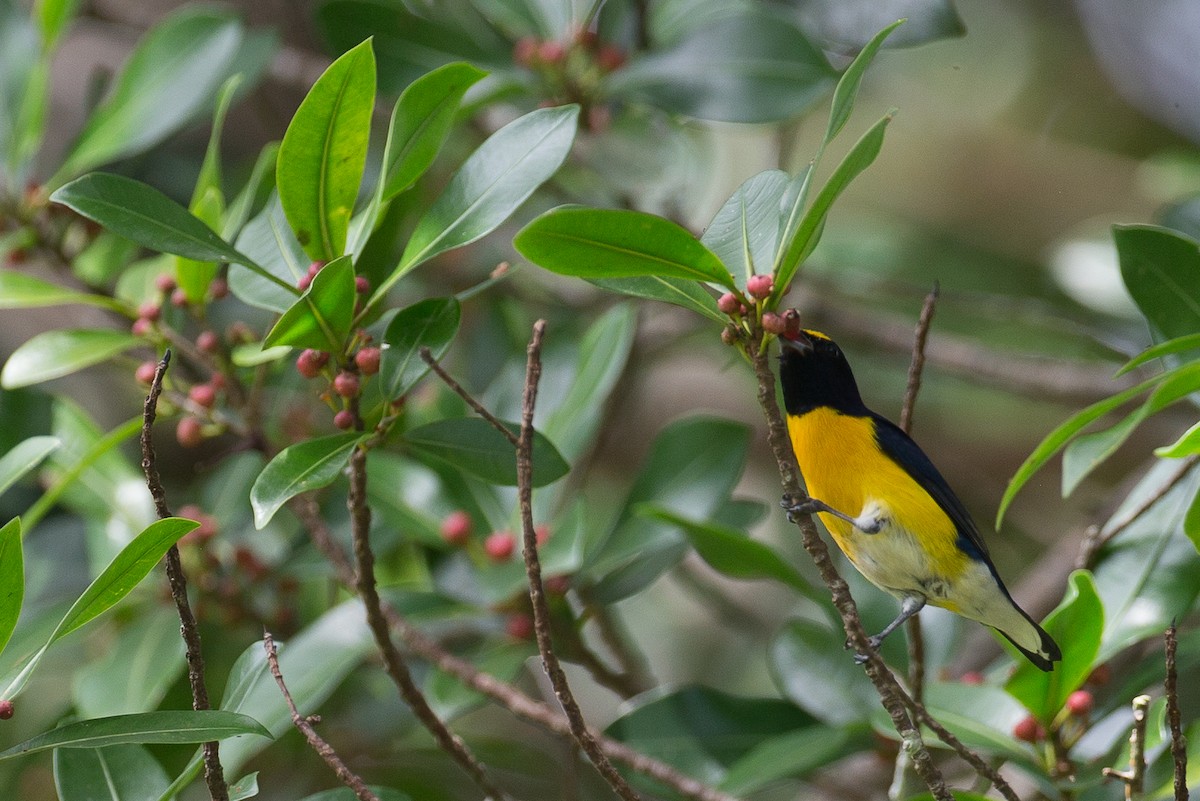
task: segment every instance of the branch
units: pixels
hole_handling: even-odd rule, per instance
[[[356,587],[365,607],[368,623],[384,661],[385,667],[404,700],[442,749],[456,761],[488,796],[494,799],[504,799],[508,796],[491,780],[480,763],[462,740],[452,733],[429,705],[391,639],[388,622],[382,610],[374,572],[375,557],[369,541],[371,513],[367,500],[366,448],[359,446],[353,452],[350,459],[350,487],[348,499],[354,551],[357,564]]]
[[[444,370],[432,354],[428,347],[422,347],[419,351],[420,357],[443,382],[458,395],[480,416],[505,436],[515,448],[518,444],[518,437]]]
[[[1181,716],[1178,696],[1176,658],[1177,642],[1177,628],[1173,621],[1165,633],[1165,652],[1166,672],[1164,686],[1167,703],[1167,715],[1171,736],[1171,748],[1174,770],[1174,793],[1175,801],[1188,801],[1189,793],[1186,782],[1187,776],[1187,760],[1186,739],[1182,731]]]
[[[528,356],[522,410],[522,421],[516,456],[517,467],[518,499],[524,538],[523,552],[534,618],[535,635],[545,672],[569,721],[572,735],[608,784],[624,801],[640,801],[640,797],[615,768],[599,747],[587,725],[552,646],[549,615],[542,579],[532,512],[532,474],[533,419],[541,370],[540,352],[546,321],[538,319],[533,328],[533,335],[527,350]]]
[[[171,593],[181,624],[181,634],[185,643],[189,682],[195,711],[211,709],[204,677],[205,667],[198,626],[191,609],[187,594],[187,584],[177,545],[172,545],[165,554],[166,570]],[[141,433],[142,467],[159,520],[170,516],[165,493],[157,468],[152,436],[153,425],[156,418],[158,399],[162,391],[163,379],[170,363],[171,352],[168,348],[158,364],[143,410],[143,424]],[[202,747],[205,779],[212,801],[228,801],[229,795],[220,759],[218,741],[205,742]]]
[[[1132,700],[1134,720],[1130,738],[1130,771],[1120,771],[1110,768],[1104,768],[1101,773],[1107,778],[1119,778],[1125,785],[1125,796],[1127,801],[1131,801],[1142,792],[1146,765],[1144,752],[1147,721],[1147,711],[1151,700],[1149,695],[1139,695]]]
[[[289,709],[294,726],[300,731],[313,749],[326,763],[344,784],[352,790],[360,801],[380,801],[378,797],[368,788],[360,777],[349,769],[334,750],[314,729],[312,719],[301,715],[286,685],[280,670],[276,648],[273,638],[269,631],[264,630],[263,642],[267,657],[269,668],[272,673]]]

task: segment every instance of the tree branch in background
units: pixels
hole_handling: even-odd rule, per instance
[[[1105,777],[1117,778],[1125,783],[1125,796],[1128,801],[1132,801],[1142,794],[1146,764],[1144,751],[1147,722],[1147,711],[1151,700],[1149,695],[1138,695],[1132,702],[1134,717],[1130,738],[1130,771],[1119,771],[1112,768],[1103,768],[1102,772]]]
[[[434,357],[428,347],[421,347],[419,351],[420,357],[443,382],[458,395],[480,416],[506,437],[515,448],[518,443],[518,437],[446,372]]]
[[[269,631],[264,630],[263,642],[267,657],[268,665],[289,709],[294,726],[300,731],[312,748],[333,771],[344,784],[351,789],[360,801],[379,801],[379,797],[371,791],[360,777],[349,769],[330,745],[317,734],[310,719],[301,715],[286,685],[279,666],[278,657],[273,638]]]
[[[207,710],[211,708],[204,677],[205,667],[198,627],[187,596],[187,583],[177,546],[172,544],[165,557],[167,575],[171,593],[181,624],[181,634],[185,643],[189,682],[194,710]],[[141,434],[142,468],[159,519],[170,517],[166,496],[157,468],[152,433],[164,377],[170,363],[171,352],[168,348],[158,364],[143,409],[143,424]],[[213,741],[202,744],[205,779],[212,801],[228,801],[229,793],[219,756],[219,742]]]
[[[1189,795],[1187,784],[1187,758],[1186,739],[1182,731],[1181,714],[1178,696],[1176,655],[1177,647],[1177,627],[1173,621],[1165,633],[1165,673],[1164,688],[1167,704],[1167,716],[1171,737],[1171,748],[1174,772],[1174,801],[1188,801]]]
[[[626,801],[640,801],[640,797],[613,766],[598,745],[587,725],[552,646],[549,613],[542,582],[540,562],[537,551],[537,541],[532,514],[532,492],[533,472],[532,451],[534,430],[533,419],[542,366],[540,356],[546,321],[538,319],[533,328],[533,334],[527,350],[527,365],[522,407],[522,420],[516,455],[518,496],[524,543],[523,552],[533,612],[535,636],[545,672],[570,723],[571,733],[601,775],[615,792]]]

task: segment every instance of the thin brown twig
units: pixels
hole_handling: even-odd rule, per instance
[[[514,715],[574,742],[569,722],[562,713],[530,697],[511,684],[479,669],[473,664],[454,655],[425,634],[392,606],[384,602],[381,607],[390,625],[413,653],[438,669],[509,710]],[[672,766],[592,730],[593,737],[607,756],[695,801],[739,801],[733,797],[680,772]],[[352,590],[355,585],[354,569],[322,518],[312,496],[301,496],[291,504],[316,546],[331,564],[339,581]]]
[[[522,524],[524,545],[523,552],[534,618],[534,631],[544,670],[571,725],[572,734],[594,766],[616,794],[626,801],[640,801],[640,796],[616,769],[598,745],[587,725],[552,645],[549,615],[542,579],[532,512],[533,440],[533,420],[541,371],[541,347],[545,329],[545,320],[539,320],[534,324],[532,337],[527,350],[527,366],[522,408],[522,419],[516,457],[517,468],[518,502]]]
[[[1173,621],[1165,633],[1165,673],[1164,688],[1167,704],[1167,715],[1171,738],[1171,748],[1174,772],[1174,793],[1175,801],[1188,801],[1189,795],[1187,784],[1187,741],[1182,729],[1181,714],[1178,695],[1176,655],[1177,647],[1177,627]]]
[[[205,681],[205,667],[198,624],[191,609],[187,594],[187,582],[177,545],[172,545],[165,555],[166,571],[171,592],[180,620],[194,710],[207,710],[211,708]],[[143,409],[143,424],[141,433],[142,467],[158,518],[163,519],[171,516],[157,467],[152,432],[164,377],[170,363],[171,352],[168,348],[158,364]],[[203,743],[202,748],[205,780],[212,801],[229,801],[229,792],[220,760],[218,741]]]
[[[455,760],[483,791],[492,799],[507,799],[507,795],[488,775],[482,765],[462,740],[450,730],[429,705],[391,638],[388,622],[382,610],[374,572],[375,557],[369,541],[371,513],[367,498],[367,450],[361,445],[353,450],[350,460],[350,486],[348,498],[354,552],[357,566],[356,588],[365,608],[368,623],[384,661],[385,668],[406,703],[418,719],[433,736],[439,747]]]
[[[1107,767],[1102,769],[1103,776],[1107,778],[1117,778],[1125,784],[1125,796],[1128,801],[1132,801],[1142,793],[1146,765],[1144,752],[1147,723],[1147,712],[1151,699],[1149,695],[1139,695],[1132,700],[1134,719],[1130,737],[1130,770],[1120,771]]]
[[[504,423],[497,418],[442,368],[428,347],[422,347],[419,351],[420,357],[443,382],[466,402],[477,414],[505,436],[514,447],[518,445],[518,436],[511,431]]]
[[[337,753],[315,730],[311,719],[301,715],[282,676],[275,644],[271,633],[264,629],[263,641],[269,668],[281,692],[290,712],[293,724],[305,738],[311,747],[334,772],[344,785],[350,788],[360,801],[380,801],[378,796],[368,788],[362,778],[349,769]]]

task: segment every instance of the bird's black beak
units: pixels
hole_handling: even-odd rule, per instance
[[[812,340],[805,332],[801,331],[793,335],[789,336],[781,336],[779,340],[783,349],[792,351],[802,356],[809,356],[813,351],[814,346]]]

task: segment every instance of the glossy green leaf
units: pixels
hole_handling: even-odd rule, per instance
[[[674,47],[637,58],[609,77],[609,89],[615,95],[636,95],[667,111],[708,120],[751,123],[780,121],[799,115],[833,86],[836,75],[822,54],[790,20],[756,7],[739,14],[725,16],[694,30]]]
[[[396,269],[373,294],[369,305],[377,304],[402,276],[420,264],[445,251],[468,244],[489,233],[506,220],[536,189],[556,172],[569,153],[576,132],[579,106],[569,105],[535,110],[506,125],[491,136],[467,159],[442,193],[417,224]]]
[[[1153,360],[1169,355],[1200,349],[1200,332],[1179,337],[1148,348],[1121,367],[1116,376],[1122,375]]]
[[[25,586],[21,523],[19,519],[13,519],[0,528],[0,652],[3,652],[15,629],[23,604]]]
[[[775,271],[775,288],[770,302],[775,305],[786,291],[800,266],[816,247],[827,218],[834,202],[856,177],[874,162],[881,149],[885,132],[894,112],[889,112],[869,129],[849,151],[817,195],[781,251],[782,255]]]
[[[169,784],[169,778],[160,764],[144,747],[134,744],[121,744],[100,748],[59,748],[54,751],[53,765],[54,777],[59,801],[154,801]]]
[[[717,307],[713,294],[697,282],[687,279],[667,278],[659,276],[636,277],[603,279],[588,279],[595,285],[607,290],[630,296],[669,303],[702,315],[723,325],[728,321],[728,317],[722,314]]]
[[[230,801],[244,801],[258,796],[260,791],[257,783],[258,772],[248,774],[229,786]]]
[[[115,81],[112,92],[93,113],[59,170],[47,184],[57,187],[70,178],[106,163],[141,152],[164,139],[189,121],[210,102],[212,95],[227,75],[243,40],[242,25],[232,13],[206,8],[187,8],[172,15],[149,31],[139,43]]]
[[[719,258],[678,224],[657,216],[638,211],[602,209],[563,206],[546,212],[525,226],[514,239],[513,244],[520,253],[534,263],[555,273],[597,279],[656,276],[714,282],[731,289],[734,285],[732,277]]]
[[[352,452],[363,435],[356,432],[348,432],[302,442],[284,449],[271,460],[259,475],[251,489],[250,496],[256,528],[261,529],[267,524],[282,505],[296,495],[329,485],[348,464]]]
[[[1028,747],[1015,741],[1012,735],[1013,727],[1029,714],[1020,703],[1001,688],[991,684],[973,685],[956,682],[935,681],[926,685],[926,704],[932,715],[968,746],[1020,763],[1029,759]],[[884,712],[879,721],[879,725],[894,733],[890,718]],[[940,742],[935,736],[927,735],[932,745]]]
[[[399,97],[392,112],[384,158],[384,171],[381,200],[386,201],[408,188],[428,169],[448,136],[460,103],[467,90],[487,74],[468,63],[456,62],[439,68],[411,83]]]
[[[1166,338],[1176,338],[1200,332],[1200,245],[1194,240],[1170,229],[1147,225],[1114,226],[1113,235],[1120,262],[1122,278],[1130,294],[1153,328]]]
[[[193,743],[213,741],[238,735],[272,736],[261,724],[246,715],[220,710],[156,711],[81,721],[65,725],[27,740],[0,753],[0,760],[57,748],[98,748],[127,743]]]
[[[1200,492],[1197,492],[1193,497],[1184,517],[1184,532],[1195,548],[1200,552]]]
[[[353,263],[349,257],[340,257],[324,266],[313,279],[309,288],[279,319],[263,341],[263,348],[282,345],[341,353],[352,327],[357,296]]]
[[[870,749],[876,741],[864,727],[832,728],[821,724],[774,736],[762,741],[744,756],[732,764],[717,788],[738,797],[745,797],[787,777],[804,776],[834,763],[850,754]]]
[[[833,140],[842,129],[850,117],[865,73],[884,42],[905,20],[901,19],[889,24],[873,36],[844,71],[835,88],[832,101],[830,116],[824,141],[826,145]]]
[[[37,467],[46,457],[59,448],[61,443],[57,438],[50,436],[34,436],[20,442],[0,458],[0,496],[25,475]]]
[[[75,329],[45,331],[25,341],[11,354],[0,373],[0,386],[6,389],[28,386],[64,376],[105,361],[125,351],[142,344],[141,340],[127,332],[108,329]]]
[[[315,83],[294,115],[280,146],[276,178],[280,201],[297,239],[312,259],[330,261],[344,254],[350,219],[364,171],[375,95],[376,71],[374,53],[369,39],[339,57]]]
[[[248,270],[231,271],[229,275],[230,289],[236,297],[251,305],[280,313],[285,312],[294,305],[300,290],[296,289],[301,278],[306,275],[311,262],[292,232],[276,193],[272,192],[261,212],[242,228],[237,240],[237,248],[259,264],[279,281],[270,280],[256,272]]]
[[[771,644],[769,665],[776,685],[785,696],[818,719],[830,725],[839,726],[867,720],[879,703],[877,694],[863,671],[854,668],[852,657],[844,647],[845,635],[841,628],[805,619],[794,619],[786,625]]]
[[[1043,620],[1043,627],[1059,644],[1064,658],[1053,671],[1045,672],[1023,658],[1005,686],[1005,690],[1024,705],[1043,725],[1048,725],[1066,702],[1067,697],[1079,687],[1091,672],[1098,654],[1105,625],[1105,609],[1098,595],[1092,574],[1087,571],[1078,570],[1070,575],[1066,594],[1060,605]]]
[[[517,481],[514,445],[486,421],[479,418],[470,417],[438,420],[404,432],[404,442],[412,452],[432,458],[492,483],[505,486],[515,486]],[[532,451],[533,471],[532,482],[534,487],[544,486],[557,480],[568,472],[569,467],[552,443],[539,432],[535,432]],[[515,434],[519,434],[520,426],[513,423],[504,423]]]
[[[386,399],[397,399],[406,393],[425,375],[429,368],[419,354],[421,347],[427,347],[435,358],[440,358],[447,350],[458,330],[461,316],[460,304],[453,298],[431,298],[409,306],[396,314],[388,325],[383,336],[384,347],[380,370],[381,391]]]
[[[1196,423],[1170,445],[1158,448],[1154,450],[1155,455],[1164,458],[1182,458],[1200,453],[1200,423]]]
[[[28,274],[6,269],[0,269],[0,309],[31,308],[68,304],[82,304],[95,306],[119,312],[123,310],[123,305],[105,296],[71,290]]]
[[[73,674],[72,693],[76,712],[80,717],[93,718],[135,712],[148,712],[157,708],[170,688],[186,668],[185,645],[180,635],[178,615],[173,608],[159,607],[150,612],[141,614],[124,624],[102,657],[90,659]]]
[[[746,180],[723,205],[706,228],[701,240],[725,265],[735,277],[738,287],[744,290],[746,278],[755,273],[770,273],[774,265],[774,257],[778,245],[780,208],[790,181],[787,174],[778,170],[768,170],[759,173]]]

